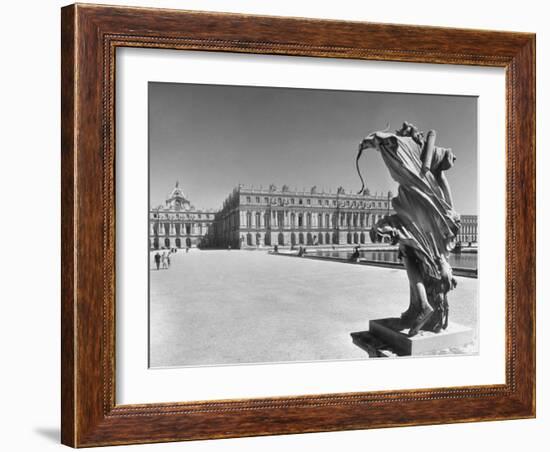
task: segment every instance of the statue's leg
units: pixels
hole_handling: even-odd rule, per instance
[[[433,310],[428,301],[426,290],[420,269],[415,264],[413,260],[405,257],[404,260],[411,289],[414,296],[411,299],[415,306],[417,314],[409,331],[409,335],[412,336],[416,335],[423,325],[428,321],[432,314]]]
[[[415,319],[418,312],[418,308],[417,307],[418,303],[416,299],[416,291],[412,284],[409,281],[409,305],[406,311],[401,313],[401,321],[406,325],[411,324]]]
[[[428,309],[432,309],[428,302],[426,291],[421,275],[420,271],[410,258],[404,257],[404,262],[410,286],[410,306],[418,311]]]

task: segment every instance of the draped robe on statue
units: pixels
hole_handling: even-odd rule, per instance
[[[399,184],[398,195],[391,200],[396,213],[380,220],[371,231],[375,236],[390,235],[394,243],[398,243],[403,254],[418,266],[426,287],[429,302],[435,310],[439,310],[439,319],[435,319],[435,329],[446,328],[448,307],[446,295],[455,283],[448,261],[449,253],[453,249],[460,224],[459,217],[446,197],[439,177],[442,171],[450,168],[455,158],[449,149],[435,147],[428,170],[423,172],[423,147],[411,137],[382,132],[375,132],[363,140],[360,150],[371,148],[379,150],[392,178]]]

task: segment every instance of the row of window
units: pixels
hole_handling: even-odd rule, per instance
[[[199,219],[203,218],[203,214],[162,214],[153,213],[153,218],[156,219],[162,219],[179,220],[186,219]],[[212,219],[214,218],[214,214],[204,214],[204,218],[207,219]]]
[[[342,213],[339,217],[339,225],[343,227],[359,227],[364,228],[376,223],[383,215],[357,214],[349,214]],[[246,228],[259,227],[270,227],[271,223],[271,219],[268,213],[261,214],[258,212],[253,215],[251,212],[246,212]],[[313,218],[311,212],[305,215],[291,213],[290,218],[290,228],[300,227],[304,227],[311,228]],[[327,228],[336,227],[338,220],[336,216],[331,218],[329,214],[317,214],[317,228]],[[282,227],[284,223],[284,216],[282,212],[278,212],[274,226]],[[264,223],[262,226],[262,218]]]
[[[355,207],[371,207],[388,208],[388,202],[380,201],[376,202],[372,201],[356,201],[346,200],[342,202],[344,206]],[[306,198],[304,203],[304,198],[296,198],[292,197],[290,198],[273,198],[272,203],[280,205],[288,204],[295,205],[305,205],[312,206],[312,199]],[[337,206],[337,200],[332,200],[332,204],[329,199],[317,199],[317,204],[320,206],[331,206],[329,205]],[[252,204],[252,196],[246,196],[246,204]],[[261,198],[258,196],[254,198],[257,204],[261,204]],[[268,204],[270,199],[266,196],[264,199],[264,203]]]
[[[307,234],[301,233],[291,233],[289,238],[280,233],[274,238],[269,234],[263,235],[259,233],[253,234],[249,233],[245,236],[241,236],[241,242],[249,246],[274,245],[284,246],[291,245],[313,245],[336,244],[365,244],[369,239],[366,233],[348,233],[340,242],[340,236],[336,233],[327,233],[315,235],[308,233]]]
[[[196,233],[202,234],[208,231],[208,225],[199,223],[195,224],[182,224],[150,223],[150,234],[155,235],[187,235],[191,234]]]

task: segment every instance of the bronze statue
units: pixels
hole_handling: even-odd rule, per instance
[[[456,159],[450,149],[435,146],[436,133],[432,130],[425,135],[413,125],[406,122],[395,133],[375,132],[363,139],[359,146],[357,164],[364,149],[376,149],[380,152],[392,178],[399,184],[398,195],[391,200],[396,213],[385,217],[376,223],[370,232],[372,241],[381,241],[383,237],[390,237],[392,243],[399,245],[399,254],[403,261],[408,275],[410,290],[410,301],[408,309],[400,315],[402,324],[409,329],[409,336],[414,336],[422,329],[437,332],[448,327],[448,306],[447,295],[457,284],[448,261],[449,255],[454,246],[460,223],[458,214],[454,210],[451,189],[444,173],[452,167]]]

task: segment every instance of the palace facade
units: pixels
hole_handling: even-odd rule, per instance
[[[280,188],[273,185],[266,189],[239,185],[227,196],[220,210],[195,208],[177,183],[163,204],[149,210],[149,249],[194,247],[253,248],[267,246],[293,246],[362,245],[370,242],[369,231],[376,222],[386,215],[394,213],[391,207],[392,192],[384,194],[356,194],[346,191],[341,187],[334,192],[320,191],[314,187],[307,191],[290,190],[287,184]],[[458,241],[462,243],[478,243],[477,215],[462,215]]]
[[[461,223],[460,230],[458,236],[458,242],[461,242],[463,244],[474,243],[478,242],[478,215],[461,215],[460,218]]]
[[[371,195],[367,190],[366,194],[354,194],[346,191],[341,187],[334,192],[319,191],[315,186],[307,191],[292,191],[286,184],[279,188],[273,185],[266,189],[239,185],[225,200],[221,210],[216,213],[209,240],[214,246],[240,248],[268,246],[286,246],[305,245],[309,246],[328,245],[360,245],[370,242],[369,233],[371,228],[380,218],[393,212],[391,205],[392,194]]]
[[[177,182],[175,186],[163,205],[150,209],[149,214],[149,245],[150,249],[168,248],[180,248],[201,246],[205,246],[215,217],[215,211],[211,209],[207,210],[195,208],[187,198]]]
[[[149,245],[151,249],[168,248],[203,247],[244,248],[268,246],[321,245],[360,245],[370,242],[369,229],[383,216],[391,213],[391,193],[372,195],[367,191],[361,195],[347,192],[341,187],[334,192],[320,191],[313,187],[307,191],[292,191],[285,185],[279,189],[273,185],[266,189],[239,185],[225,200],[220,211],[199,209],[192,205],[177,183],[163,205],[149,209]]]

